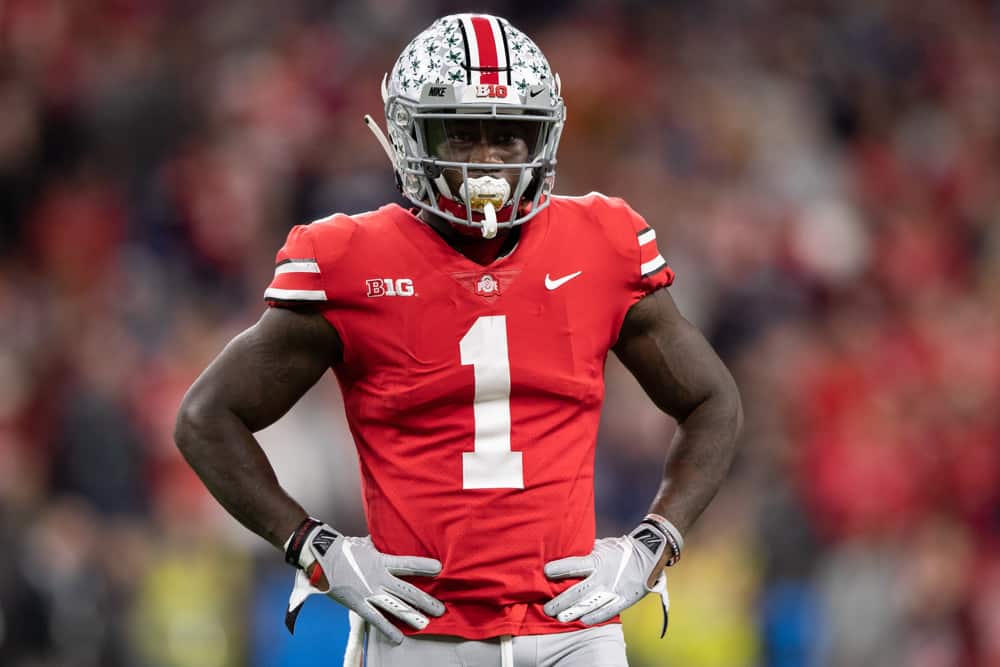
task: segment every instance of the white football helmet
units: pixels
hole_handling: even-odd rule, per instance
[[[364,118],[385,150],[394,169],[401,192],[417,206],[454,223],[481,228],[485,237],[495,236],[497,227],[511,227],[528,221],[547,206],[554,181],[557,148],[566,115],[559,80],[534,42],[505,19],[485,14],[457,14],[440,18],[415,38],[402,52],[391,72],[383,78],[382,89],[389,140],[370,116]],[[528,161],[501,164],[448,161],[434,149],[445,136],[449,142],[453,125],[478,121],[479,133],[489,120],[489,131],[502,134],[511,132],[524,141],[528,149]],[[453,192],[443,175],[446,170],[455,170],[461,177],[459,192]],[[494,177],[498,170],[517,175],[513,190],[507,180]],[[470,178],[470,171],[488,174]]]

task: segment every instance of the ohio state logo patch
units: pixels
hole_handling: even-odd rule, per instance
[[[477,295],[482,296],[495,296],[500,294],[500,289],[499,282],[491,274],[484,274],[477,280],[475,290]]]

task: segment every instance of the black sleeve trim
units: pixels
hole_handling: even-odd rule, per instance
[[[289,263],[293,263],[310,262],[315,263],[317,262],[316,258],[289,258],[276,263],[275,265],[276,267],[284,265]]]

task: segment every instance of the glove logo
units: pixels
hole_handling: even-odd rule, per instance
[[[335,532],[324,529],[319,532],[312,540],[312,544],[316,552],[321,556],[325,556],[329,548],[338,536]]]
[[[652,554],[656,555],[664,542],[664,538],[653,530],[649,528],[645,528],[633,534],[634,539],[644,545]]]

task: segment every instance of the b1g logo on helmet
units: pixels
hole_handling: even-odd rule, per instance
[[[508,96],[508,86],[500,84],[477,84],[475,87],[475,93],[477,98],[499,98],[506,99]]]
[[[415,295],[414,287],[412,279],[406,278],[393,279],[391,278],[366,279],[367,297],[373,297],[392,296],[409,297]]]

